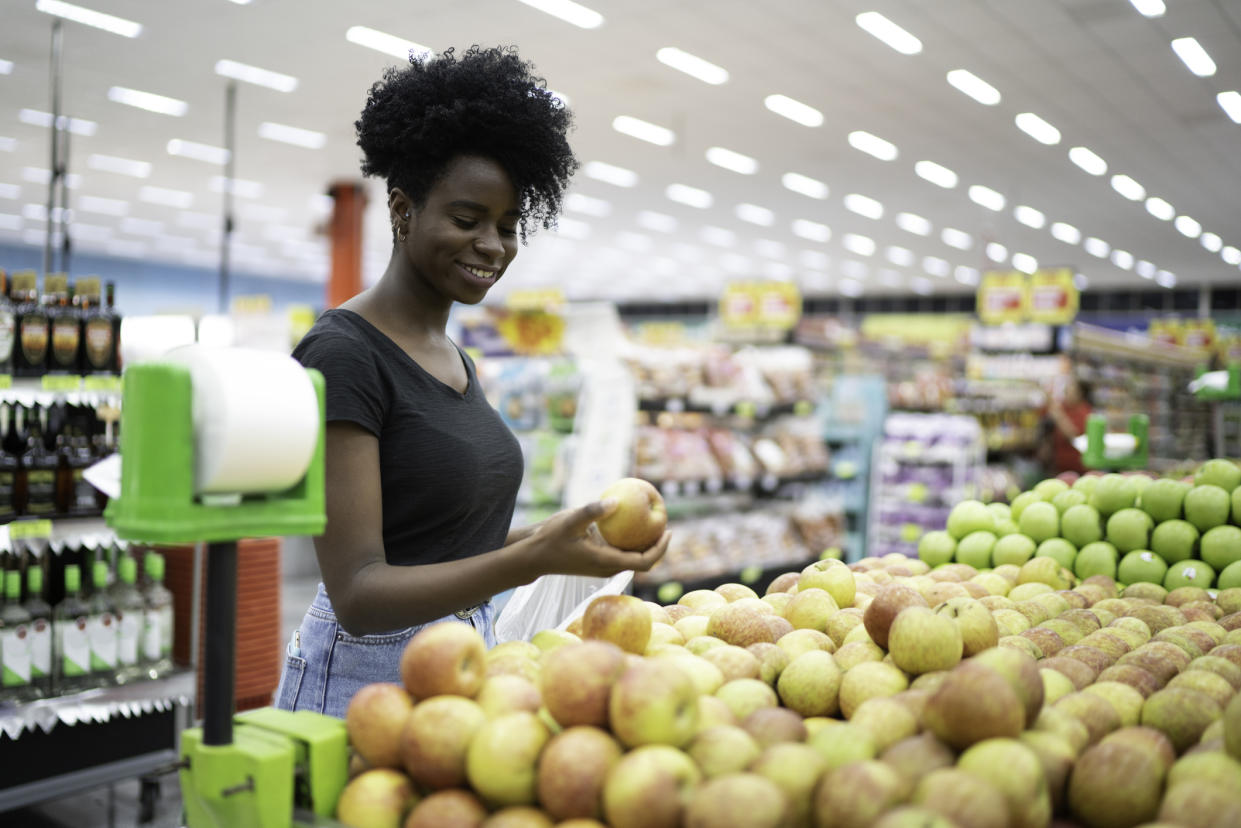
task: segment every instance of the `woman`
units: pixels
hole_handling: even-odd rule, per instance
[[[445,332],[452,303],[476,304],[503,275],[530,229],[552,226],[576,161],[565,137],[571,117],[513,50],[473,48],[458,57],[453,51],[388,70],[372,90],[356,127],[364,174],[385,177],[394,245],[387,269],[377,284],[323,315],[293,353],[300,362],[323,372],[326,382],[326,532],[314,541],[323,582],[292,642],[277,694],[276,706],[343,715],[353,693],[367,682],[400,681],[399,660],[405,644],[422,625],[441,620],[470,622],[493,644],[491,596],[549,573],[608,576],[627,569],[647,570],[665,553],[668,535],[644,553],[623,552],[602,542],[592,523],[616,506],[602,501],[562,512],[535,526],[509,531],[523,466],[519,445],[482,394],[472,362]]]

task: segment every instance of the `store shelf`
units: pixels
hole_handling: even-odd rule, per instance
[[[638,409],[644,412],[697,413],[715,416],[735,416],[760,420],[789,415],[805,416],[813,413],[816,404],[808,400],[800,400],[793,402],[772,403],[741,400],[721,400],[710,404],[698,403],[677,397],[672,398],[642,399],[638,401]]]

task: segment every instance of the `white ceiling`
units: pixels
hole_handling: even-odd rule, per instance
[[[345,30],[360,24],[432,47],[516,44],[577,113],[572,142],[581,161],[602,161],[637,172],[638,186],[625,189],[578,175],[573,192],[607,202],[601,218],[569,209],[561,233],[537,233],[496,291],[548,284],[562,284],[571,296],[659,301],[712,296],[730,278],[796,278],[810,295],[968,291],[969,270],[1011,265],[1014,252],[1078,270],[1093,288],[1155,289],[1156,282],[1015,220],[1012,207],[1025,204],[1154,266],[1165,284],[1238,284],[1241,271],[1227,260],[1241,244],[1241,129],[1216,102],[1216,93],[1241,88],[1241,1],[1170,0],[1164,16],[1146,19],[1124,0],[584,0],[605,19],[599,28],[581,29],[515,0],[396,1],[256,0],[244,6],[227,0],[81,0],[85,6],[143,24],[134,40],[70,22],[64,25],[63,113],[98,124],[94,136],[72,136],[70,166],[81,181],[71,195],[77,248],[215,266],[221,198],[208,184],[223,168],[166,153],[171,138],[223,145],[224,81],[212,69],[224,57],[291,75],[299,81],[291,94],[239,83],[236,176],[263,187],[258,198],[238,198],[237,269],[321,281],[327,272],[323,193],[331,182],[359,176],[353,126],[370,84],[396,59],[346,41]],[[50,18],[30,0],[3,0],[0,58],[13,66],[0,80],[0,240],[41,245],[46,186],[26,180],[28,169],[49,166],[49,131],[21,121],[20,109],[49,110]],[[1223,240],[1221,255],[1117,193],[1108,182],[1113,173],[1124,173]],[[373,279],[386,264],[390,242],[382,187],[371,181],[365,272]],[[661,64],[654,53],[672,45],[728,69],[730,81],[714,87]],[[855,17],[876,10],[922,40],[921,53],[903,55],[859,28]],[[187,101],[184,117],[155,114],[107,100],[116,85]],[[824,125],[809,129],[766,110],[763,99],[777,92],[822,110]],[[302,149],[258,137],[263,120],[326,133],[324,149]],[[618,133],[610,124],[625,114],[673,129],[676,143],[661,148]],[[945,73],[964,67],[1001,92],[999,104],[985,107],[948,85]],[[1169,45],[1183,35],[1197,38],[1218,65],[1213,77],[1192,75]],[[89,168],[91,153],[150,161],[147,181]],[[758,172],[746,176],[711,165],[703,154],[718,145],[757,159]],[[1034,112],[1061,130],[1060,144],[1042,145],[1013,125],[1020,112]],[[143,184],[192,193],[191,214],[139,200]],[[849,146],[854,129],[878,135],[898,147],[898,158],[884,162]],[[674,181],[709,191],[714,205],[700,210],[668,200],[664,188]],[[780,185],[786,171],[811,176],[830,186],[827,200],[810,199]],[[956,171],[961,183],[945,190],[915,175],[914,163],[925,158]],[[1068,149],[1085,145],[1108,162],[1107,175],[1091,176],[1069,161]],[[121,200],[130,221],[81,209],[86,195]],[[1004,194],[1007,206],[996,212],[972,202],[966,190],[977,183]],[[768,208],[776,219],[768,228],[741,221],[733,210],[742,202]],[[883,217],[867,219],[843,207],[850,192],[881,202]],[[905,210],[929,219],[934,231],[925,238],[900,229],[894,217]],[[800,238],[790,229],[797,218],[830,226],[826,244]],[[655,211],[677,219],[672,232],[647,230],[637,222],[640,211]],[[874,239],[878,251],[869,257],[846,249],[849,233]],[[943,227],[969,233],[972,249],[958,250],[940,240]],[[983,253],[988,241],[1004,245],[1009,258],[998,266]],[[891,245],[912,252],[913,265],[892,264]]]

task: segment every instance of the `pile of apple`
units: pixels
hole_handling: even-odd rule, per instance
[[[1241,467],[1229,459],[1209,459],[1187,480],[1155,479],[1143,473],[1087,475],[1073,479],[1055,478],[1042,481],[1031,490],[1017,495],[1010,505],[969,500],[955,505],[944,529],[928,532],[919,541],[918,556],[933,567],[955,560],[982,569],[1005,564],[1021,565],[1033,557],[1049,557],[1079,578],[1103,574],[1123,584],[1146,582],[1160,584],[1170,590],[1185,586],[1228,588],[1241,587]]]
[[[1037,828],[1061,819],[1088,828],[1162,822],[1189,827],[1241,826],[1241,591],[1138,583],[1122,589],[1107,574],[1078,579],[1049,556],[981,570],[959,561],[936,567],[897,554],[848,564],[828,559],[778,577],[761,597],[742,583],[689,592],[668,607],[626,596],[600,596],[567,631],[550,630],[488,650],[470,625],[443,622],[417,633],[402,654],[402,685],[373,683],[354,696],[346,715],[357,771],[338,801],[339,820],[351,826],[562,826],[783,828],[787,826]]]

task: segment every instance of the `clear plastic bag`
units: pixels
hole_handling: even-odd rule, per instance
[[[623,571],[609,578],[602,578],[553,574],[542,576],[532,583],[517,587],[495,621],[495,632],[498,643],[513,640],[529,640],[536,633],[545,629],[565,629],[571,621],[583,614],[589,602],[598,596],[624,593],[633,578],[633,571]]]

